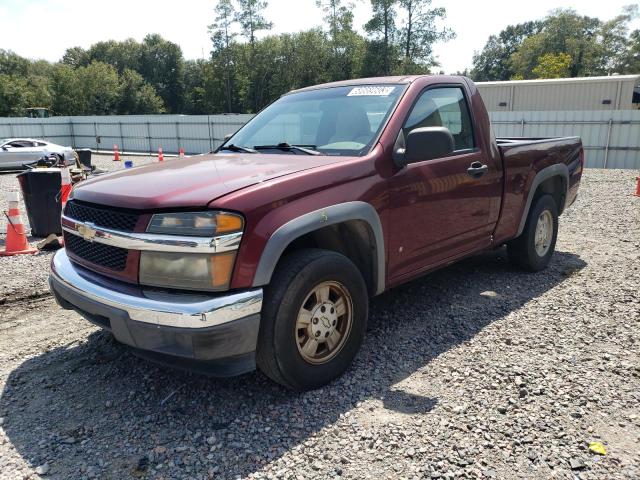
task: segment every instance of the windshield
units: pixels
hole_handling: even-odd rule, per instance
[[[406,86],[397,85],[367,85],[327,88],[285,95],[258,114],[222,146],[219,150],[255,149],[260,150],[283,145],[305,147],[327,155],[342,155],[357,156],[366,154],[380,132]],[[290,148],[272,148],[267,153],[300,153],[300,149]]]

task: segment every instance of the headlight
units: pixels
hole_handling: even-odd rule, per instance
[[[214,291],[228,289],[236,255],[236,250],[219,253],[163,252],[149,251],[142,251],[140,258],[139,281],[144,285],[181,289]],[[216,211],[206,211],[202,212],[183,212],[154,214],[145,232],[165,235],[211,237],[242,232],[244,224],[242,217],[232,213]]]
[[[153,215],[146,231],[152,233],[174,235],[211,237],[218,235],[242,231],[243,227],[243,220],[241,216],[232,213],[212,211],[206,211],[204,212],[184,212],[160,214]]]
[[[206,290],[211,291],[228,289],[235,258],[235,251],[216,254],[207,254],[141,251],[139,279],[141,284],[145,285],[190,290]]]

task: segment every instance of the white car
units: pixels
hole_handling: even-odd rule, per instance
[[[0,140],[0,168],[21,168],[25,164],[36,162],[44,156],[55,155],[64,160],[67,165],[72,164],[75,160],[73,148],[57,145],[43,140],[26,138],[11,138],[9,139]]]

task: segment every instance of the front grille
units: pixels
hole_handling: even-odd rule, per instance
[[[101,227],[128,232],[132,233],[140,215],[133,213],[124,212],[100,206],[92,206],[72,200],[66,204],[65,211],[65,216],[81,222],[90,222]]]
[[[81,259],[85,260],[99,266],[116,271],[123,271],[126,265],[128,250],[93,242],[89,242],[78,236],[65,232],[64,233],[65,248],[70,252]]]

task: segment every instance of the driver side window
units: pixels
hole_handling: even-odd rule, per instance
[[[421,94],[408,117],[403,128],[404,139],[413,129],[425,127],[447,127],[453,136],[455,144],[454,149],[457,151],[475,148],[471,119],[466,99],[460,87],[444,87],[427,90]]]

